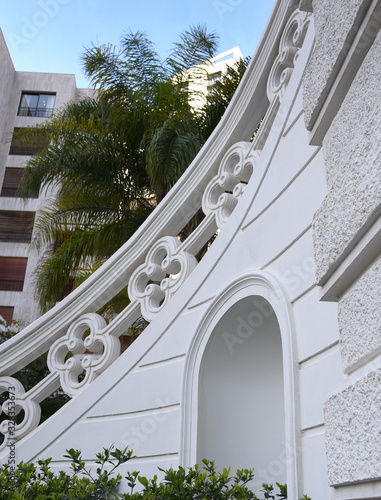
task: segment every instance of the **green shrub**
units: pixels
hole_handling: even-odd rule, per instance
[[[111,477],[117,467],[131,458],[133,452],[129,451],[114,450],[111,448],[97,454],[97,467],[95,473],[87,469],[79,451],[73,449],[67,450],[68,455],[63,456],[71,459],[71,474],[61,471],[57,474],[53,473],[50,468],[51,459],[40,460],[35,463],[26,464],[22,462],[13,468],[12,465],[7,464],[0,466],[0,500],[100,500],[112,498],[117,498],[117,492],[121,477],[120,473]],[[111,464],[111,469],[106,469],[106,464]]]
[[[163,474],[163,478],[159,482],[157,475],[150,479],[140,475],[137,471],[127,473],[125,477],[130,489],[130,493],[117,493],[122,477],[119,473],[115,474],[115,469],[132,458],[132,451],[114,449],[112,447],[97,454],[97,466],[95,472],[87,468],[79,450],[69,449],[64,457],[71,459],[70,474],[60,470],[57,475],[50,470],[51,459],[40,460],[35,464],[26,464],[22,462],[13,468],[10,464],[0,465],[0,500],[104,500],[108,499],[135,500],[263,500],[282,500],[287,499],[287,486],[276,483],[279,492],[275,493],[274,486],[263,484],[260,499],[247,486],[254,477],[253,469],[242,469],[237,471],[234,476],[230,476],[230,468],[225,468],[221,471],[216,470],[214,462],[203,459],[203,467],[196,466],[185,469],[181,466],[176,469],[159,469]],[[306,495],[300,500],[311,500]],[[135,491],[138,485],[140,491]]]

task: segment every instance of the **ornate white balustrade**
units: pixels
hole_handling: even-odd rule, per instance
[[[267,60],[258,67],[254,58],[242,83],[223,118],[217,131],[174,188],[137,233],[100,269],[68,297],[27,329],[0,346],[1,363],[0,394],[8,394],[8,398],[2,406],[3,413],[11,417],[11,412],[25,416],[14,428],[10,417],[1,423],[0,430],[4,437],[0,450],[7,446],[9,439],[20,439],[37,426],[40,418],[40,402],[60,387],[72,398],[116,360],[120,353],[119,337],[141,316],[151,322],[166,307],[198,264],[196,256],[218,231],[223,229],[246,190],[260,161],[260,155],[290,77],[310,20],[310,15],[297,10],[292,13],[287,24],[277,28],[284,31],[280,39],[279,52],[275,60]],[[27,393],[22,386],[12,375],[48,350],[49,375]],[[118,316],[108,323],[96,311],[127,285],[131,302]],[[206,217],[185,240],[181,241],[178,235],[201,207]],[[261,51],[271,53],[273,41],[263,40]],[[258,83],[263,79],[263,72],[268,72],[267,90]],[[261,121],[261,127],[253,142],[249,141]],[[251,109],[246,102],[261,103]],[[284,2],[282,9],[288,12],[289,6]],[[264,117],[264,102],[268,110]]]

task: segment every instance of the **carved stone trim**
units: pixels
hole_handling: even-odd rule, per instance
[[[148,321],[152,321],[181,286],[185,280],[197,265],[197,261],[193,255],[181,249],[181,243],[179,239],[175,237],[169,236],[160,239],[152,248],[148,253],[144,264],[138,267],[129,280],[128,290],[131,301],[136,300],[140,303],[142,316]]]
[[[296,61],[298,52],[302,45],[311,19],[311,14],[297,10],[292,15],[286,25],[279,44],[279,53],[274,63],[270,72],[267,84],[267,93],[270,103],[277,96],[282,99],[284,91],[291,77]]]
[[[255,150],[248,155],[252,143],[243,141],[237,143],[229,149],[222,160],[217,174],[210,182],[206,188],[202,202],[202,208],[205,214],[214,213],[216,218],[217,225],[220,229],[226,223],[238,202],[244,191],[246,186],[250,179],[259,155]]]
[[[48,365],[51,372],[58,372],[60,377],[61,386],[67,395],[73,396],[91,382],[120,355],[120,343],[117,337],[104,331],[107,325],[106,321],[102,317],[95,313],[88,313],[75,320],[69,328],[67,334],[53,344],[48,353]],[[81,374],[81,380],[78,379]]]
[[[4,440],[0,447],[0,450],[4,450],[8,445],[11,452],[12,443],[21,438],[38,426],[41,414],[41,409],[39,404],[25,397],[25,391],[23,386],[19,381],[12,377],[0,377],[0,394],[8,393],[8,399],[4,402],[0,408],[0,412],[10,417],[0,423],[0,431],[4,436]],[[24,411],[24,419],[18,424],[16,424],[16,416],[22,411]]]

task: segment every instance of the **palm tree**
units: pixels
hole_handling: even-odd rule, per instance
[[[44,126],[27,130],[28,141],[37,140],[40,134],[48,133],[51,140],[50,146],[39,154],[31,158],[25,170],[22,194],[26,196],[38,186],[55,188],[54,198],[37,217],[33,244],[46,249],[37,271],[36,290],[42,310],[46,310],[59,300],[62,291],[69,283],[76,268],[84,265],[86,260],[109,256],[133,234],[153,209],[148,190],[149,186],[142,156],[137,147],[130,148],[126,131],[114,127],[112,118],[113,106],[98,100],[86,99],[66,107],[53,119]]]
[[[142,32],[125,34],[119,50],[110,45],[88,48],[83,56],[84,68],[96,90],[95,98],[88,98],[68,105],[42,126],[28,129],[28,142],[41,140],[41,134],[50,136],[50,145],[30,160],[25,170],[22,194],[26,196],[37,188],[54,188],[54,199],[38,216],[34,233],[34,245],[47,248],[36,273],[36,293],[43,311],[49,309],[60,297],[63,289],[69,285],[80,268],[82,275],[114,253],[135,231],[183,173],[202,146],[212,128],[211,119],[222,115],[224,108],[215,102],[198,111],[190,105],[198,93],[197,83],[206,72],[208,60],[215,55],[218,40],[213,33],[207,33],[206,28],[199,26],[186,30],[175,44],[168,58],[162,61],[155,51],[152,43]]]
[[[175,44],[168,58],[161,62],[151,43],[142,32],[128,34],[123,37],[121,50],[117,52],[114,46],[91,47],[83,56],[85,72],[104,98],[123,105],[120,110],[119,125],[124,128],[138,119],[144,121],[144,130],[140,137],[140,145],[143,149],[150,186],[159,202],[176,182],[200,149],[205,139],[199,132],[199,118],[190,104],[201,90],[197,90],[197,84],[206,73],[208,62],[215,54],[217,46],[217,38],[215,34],[207,32],[205,27],[197,26],[185,31]]]

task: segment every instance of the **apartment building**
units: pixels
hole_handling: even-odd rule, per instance
[[[244,59],[244,57],[239,47],[236,46],[210,59],[210,60],[203,64],[190,68],[186,74],[189,79],[188,85],[194,93],[191,103],[194,108],[200,108],[205,104],[207,95],[214,83],[220,79],[229,67],[233,67],[239,60]]]
[[[51,116],[53,112],[69,101],[79,99],[91,93],[90,89],[77,89],[74,75],[16,71],[13,64],[1,30],[0,33],[0,63],[2,70],[2,77],[0,81],[0,245],[0,315],[8,324],[13,320],[30,323],[40,315],[39,308],[34,296],[34,270],[42,254],[30,246],[36,214],[47,202],[47,193],[35,193],[35,197],[26,200],[18,197],[17,192],[25,165],[31,155],[37,152],[36,146],[32,147],[22,144],[18,144],[12,138],[14,130],[42,123]]]

